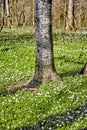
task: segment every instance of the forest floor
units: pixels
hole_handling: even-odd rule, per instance
[[[30,80],[34,73],[35,65],[35,41],[34,34],[32,29],[21,28],[17,29],[3,29],[0,35],[0,130],[78,130],[87,129],[87,75],[79,75],[78,73],[82,68],[87,61],[87,32],[67,32],[63,30],[53,30],[54,51],[54,55],[55,65],[57,73],[61,76],[63,82],[53,82],[43,85],[38,86],[36,89],[27,91],[19,90],[15,93],[10,92],[14,90],[19,86],[25,82]]]

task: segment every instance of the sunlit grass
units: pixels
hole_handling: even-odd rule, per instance
[[[59,116],[61,113],[63,117],[65,112],[71,110],[72,111],[77,108],[82,104],[85,104],[87,101],[87,76],[83,75],[78,75],[72,76],[73,72],[74,73],[78,71],[83,67],[86,62],[87,58],[87,42],[81,42],[77,36],[72,43],[70,39],[68,43],[66,39],[65,43],[66,42],[64,45],[63,41],[53,37],[54,39],[54,54],[55,64],[57,72],[61,75],[62,74],[62,82],[53,82],[43,85],[38,86],[36,90],[32,91],[25,91],[21,90],[18,91],[14,94],[9,94],[5,96],[1,95],[0,100],[0,130],[17,130],[26,126],[26,128],[32,127],[32,130],[56,130],[58,126],[58,130],[79,130],[82,128],[87,128],[87,120],[86,115],[87,117],[87,112],[83,112],[83,116],[81,115],[78,119],[71,122],[69,120],[67,124],[66,123],[55,120],[57,115]],[[17,29],[9,30],[5,29],[0,35],[0,40],[1,38],[0,45],[0,93],[2,94],[7,91],[8,90],[6,90],[9,85],[13,85],[16,84],[21,81],[25,81],[30,79],[34,73],[35,65],[35,40],[33,37],[33,32],[26,29],[22,29],[16,30]],[[66,74],[71,74],[71,76],[64,76],[63,75],[63,74],[68,75]],[[72,114],[70,118],[74,118]],[[51,116],[52,118],[49,117]],[[60,118],[61,120],[61,115]]]

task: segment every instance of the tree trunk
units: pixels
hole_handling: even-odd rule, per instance
[[[2,4],[1,5],[2,11],[1,9],[0,16],[1,14],[0,23],[0,33],[2,30],[4,25],[4,21],[5,9],[5,1],[3,0]]]
[[[80,4],[79,7],[80,5],[79,16],[79,29],[81,29],[82,21],[81,16],[82,18],[82,1],[78,4]]]
[[[68,13],[67,24],[66,29],[69,30],[74,30],[74,0],[69,0]]]
[[[58,75],[57,75],[54,64],[53,49],[52,32],[52,19],[51,14],[52,4],[52,0],[36,0],[36,13],[35,15],[36,19],[35,17],[36,23],[35,22],[36,26],[36,61],[35,70],[34,81],[38,84],[42,83],[46,83],[48,82],[57,80]]]
[[[5,0],[5,7],[7,20],[7,26],[11,28],[10,16],[9,7],[9,0]]]
[[[67,12],[67,5],[66,0],[64,0],[64,28],[66,28],[66,24],[67,20],[66,22]]]

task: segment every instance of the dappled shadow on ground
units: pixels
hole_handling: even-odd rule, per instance
[[[87,130],[87,128],[81,128],[83,129],[79,129],[82,130]]]
[[[84,67],[80,69],[80,70],[68,72],[69,73],[61,73],[60,75],[61,79],[63,77],[74,76],[79,74],[80,75],[87,74],[87,63],[83,66]]]
[[[62,80],[63,77],[67,77],[71,76],[74,77],[76,75],[82,75],[83,73],[82,72],[82,68],[81,70],[73,71],[68,72],[59,74]]]
[[[68,126],[66,125],[70,125],[75,121],[79,119],[81,119],[87,116],[87,102],[86,102],[82,104],[77,108],[75,109],[69,109],[64,113],[56,115],[51,116],[44,119],[40,121],[36,122],[36,124],[34,126],[30,127],[31,126],[27,127],[29,126],[25,127],[22,127],[21,130],[56,130],[58,128],[62,127],[63,125]],[[82,130],[87,130],[87,128],[82,128]]]
[[[38,91],[37,96],[39,92],[40,93],[41,93],[40,90],[35,86],[39,86],[41,84],[39,83],[32,78],[33,79],[29,81],[28,79],[26,82],[19,82],[19,83],[15,85],[11,85],[7,87],[7,88],[4,92],[0,92],[0,96],[5,96],[9,94],[15,94],[18,90],[27,91],[31,91],[35,92]]]
[[[34,80],[30,80],[29,82],[29,80],[25,82],[20,83],[22,82],[19,82],[18,84],[11,86],[13,85],[8,86],[6,90],[4,91],[6,92],[0,92],[0,96],[5,96],[9,94],[14,94],[19,90],[28,91],[26,90],[30,91],[28,90],[33,90],[33,92],[36,88],[36,86],[38,86],[42,83],[38,83],[38,82]],[[78,71],[73,71],[65,73],[62,73],[58,74],[61,80],[61,82],[63,77],[73,76],[74,78],[74,76],[80,74],[84,74],[82,72],[82,68],[80,71],[76,70]]]
[[[59,56],[55,57],[55,59],[60,60],[66,63],[70,63],[79,64],[83,65],[83,62],[79,61],[79,58],[81,58],[81,56],[78,57],[78,61],[77,61],[74,59],[69,59],[68,57],[64,56]]]

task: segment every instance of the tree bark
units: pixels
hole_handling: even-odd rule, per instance
[[[64,0],[64,28],[66,28],[66,24],[67,20],[66,22],[67,12],[67,5],[66,0]]]
[[[4,18],[5,10],[4,9],[5,7],[4,0],[1,4],[2,11],[1,12],[1,16],[0,20],[1,18],[0,23],[0,33],[2,31],[4,24]]]
[[[36,0],[36,9],[35,13],[36,12],[35,16],[36,24],[35,22],[36,30],[36,58],[35,73],[33,81],[37,82],[35,83],[37,84],[46,83],[48,82],[57,80],[58,76],[55,69],[54,63],[53,48],[52,31],[52,19],[51,14],[52,4],[52,0]]]
[[[11,28],[11,23],[10,18],[9,5],[9,0],[5,0],[5,8],[7,20],[7,26]]]
[[[74,30],[74,0],[69,0],[68,13],[67,24],[66,29],[69,30]]]
[[[81,19],[82,15],[82,1],[78,4],[80,4],[79,7],[80,5],[79,16],[79,29],[81,29],[82,23],[82,17]]]

